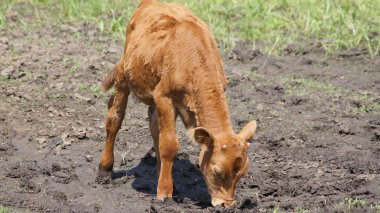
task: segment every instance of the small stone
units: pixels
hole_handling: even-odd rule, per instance
[[[118,50],[115,48],[111,47],[109,48],[108,48],[107,52],[110,53],[117,53]]]
[[[68,140],[65,140],[63,144],[62,145],[62,149],[65,149],[69,146],[71,146],[72,142]]]
[[[0,37],[0,43],[5,44],[9,44],[9,40],[5,37]]]
[[[122,160],[120,162],[120,166],[124,166],[129,167],[133,166],[133,162],[134,158],[131,158],[127,159],[123,157],[122,156]]]
[[[9,19],[13,19],[11,20],[16,21],[16,19],[18,15],[18,13],[13,11],[7,11],[9,12],[5,13],[5,18]]]
[[[318,169],[318,170],[315,176],[317,177],[315,178],[319,178],[323,176],[324,174],[324,172],[322,170]]]
[[[362,150],[362,144],[361,146],[360,144],[356,146],[357,149]]]
[[[46,138],[39,138],[37,139],[38,143],[38,144],[42,144],[46,142]]]
[[[12,66],[8,66],[8,67],[1,71],[1,75],[9,79],[10,78],[12,77],[14,71],[14,67]]]
[[[55,148],[54,153],[55,155],[59,155],[62,148],[62,147],[63,146],[59,145]]]
[[[10,168],[12,169],[16,169],[20,168],[21,164],[18,160],[17,162],[13,163],[11,163]]]
[[[37,193],[41,191],[41,189],[33,182],[29,179],[22,179],[19,184],[20,188],[22,188],[27,191],[25,192],[32,193]]]
[[[80,32],[81,29],[79,27],[73,26],[68,26],[68,30],[71,32],[75,33]]]
[[[88,154],[84,156],[87,162],[92,162],[93,158],[91,155]]]
[[[59,201],[65,201],[67,200],[67,196],[63,193],[58,191],[47,191],[46,194],[51,197]]]
[[[352,130],[352,129],[349,125],[345,124],[342,124],[340,127],[339,134],[350,135],[355,135],[355,134]]]
[[[373,141],[380,141],[380,130],[378,129],[377,129],[373,131],[373,135],[375,135],[370,139]]]
[[[56,110],[52,107],[50,107],[46,110],[48,110],[48,112],[56,112]]]
[[[260,104],[257,105],[256,109],[261,112],[264,110],[264,105],[260,103]]]
[[[87,137],[87,132],[83,129],[78,130],[75,134],[75,138],[76,137],[80,140],[86,139]]]
[[[30,101],[34,99],[29,95],[27,94],[23,94],[22,96],[25,100]],[[30,112],[33,110],[31,109],[26,109],[26,112]]]
[[[58,137],[54,137],[49,143],[49,146],[53,148],[54,147],[61,145],[63,142],[62,138],[60,136],[56,136]]]
[[[64,84],[63,82],[59,82],[55,84],[55,87],[60,90],[63,88]]]
[[[37,150],[41,150],[45,148],[46,148],[46,144],[41,144],[37,146]]]
[[[53,80],[56,80],[60,78],[62,76],[59,74],[54,74],[52,77]]]
[[[49,176],[51,176],[51,169],[46,167],[45,167],[41,169],[40,172],[42,174]]]
[[[159,207],[156,205],[151,205],[150,211],[148,212],[158,212],[159,211]]]
[[[67,174],[61,171],[58,171],[54,173],[54,176],[59,178],[68,179],[71,177]]]
[[[299,46],[295,44],[287,44],[289,45],[285,46],[283,50],[285,54],[289,55],[289,54],[297,52],[299,48]]]
[[[69,134],[65,132],[61,134],[61,137],[63,141],[64,141],[68,138]]]
[[[100,70],[94,65],[90,65],[87,67],[91,70]]]
[[[13,76],[16,78],[21,78],[25,76],[26,74],[23,72],[19,72]]]
[[[0,151],[6,151],[10,148],[6,145],[8,144],[2,143],[0,143]]]
[[[357,176],[356,179],[360,180],[364,180],[368,182],[373,181],[376,177],[376,175],[372,174],[361,174]]]
[[[254,64],[252,65],[251,66],[250,71],[255,71],[259,69],[259,66],[255,64]]]
[[[300,63],[304,65],[312,65],[314,62],[312,59],[303,57],[304,58],[302,58]]]
[[[89,102],[91,102],[92,99],[87,97],[85,97],[77,93],[76,94],[75,92],[74,97],[82,101]]]

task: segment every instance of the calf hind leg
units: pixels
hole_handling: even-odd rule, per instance
[[[126,106],[127,106],[128,98],[130,92],[126,82],[116,85],[114,95],[110,99],[108,103],[108,112],[106,118],[106,131],[107,133],[105,147],[99,165],[98,176],[97,174],[96,182],[101,183],[109,183],[112,179],[112,174],[114,159],[114,155],[113,151],[115,139],[118,132],[124,119]]]
[[[159,130],[158,121],[157,112],[156,108],[152,107],[149,107],[148,112],[149,122],[149,126],[152,138],[154,142],[154,150],[156,154],[157,168],[157,176],[159,176],[160,172],[160,168],[161,164],[159,150]]]

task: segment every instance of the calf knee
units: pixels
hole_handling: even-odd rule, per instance
[[[160,157],[163,159],[167,159],[172,160],[174,159],[179,149],[179,145],[178,140],[176,136],[176,134],[161,134],[163,133],[160,134],[159,145]]]
[[[123,114],[119,114],[115,112],[116,111],[112,109],[107,113],[106,124],[106,130],[108,131],[116,127],[117,128],[119,128],[120,127],[124,116]]]

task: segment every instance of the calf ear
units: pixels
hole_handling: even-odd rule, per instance
[[[213,137],[211,133],[205,128],[201,127],[196,127],[194,133],[194,139],[199,143],[204,144],[208,146],[211,146],[209,145],[213,144]]]
[[[257,125],[255,120],[252,121],[245,125],[241,131],[240,131],[239,135],[244,141],[248,141],[252,138],[256,131]]]

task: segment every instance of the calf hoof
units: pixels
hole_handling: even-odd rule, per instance
[[[166,200],[167,199],[172,198],[172,196],[170,195],[157,195],[157,197],[156,197],[158,201],[161,201],[162,202]]]
[[[99,170],[95,181],[97,182],[95,183],[102,184],[108,184],[112,182],[112,168],[111,170],[107,169],[103,169],[99,167]]]

